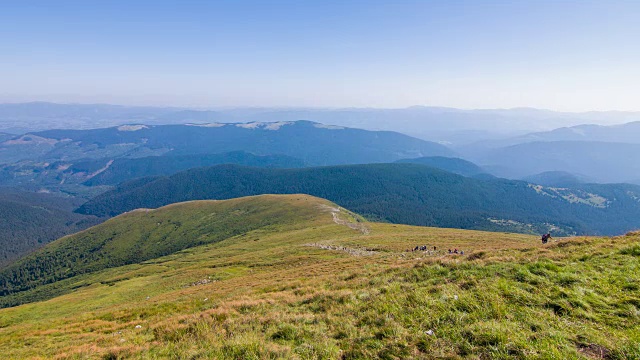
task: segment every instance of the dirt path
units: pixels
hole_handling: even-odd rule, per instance
[[[370,230],[364,223],[352,222],[341,219],[338,214],[341,212],[341,209],[332,207],[326,205],[322,205],[322,209],[328,211],[332,214],[333,220],[336,224],[346,226],[354,230],[357,230],[361,232],[366,235],[370,234]]]

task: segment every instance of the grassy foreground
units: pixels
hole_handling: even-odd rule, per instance
[[[422,359],[441,358],[498,359],[502,358],[565,359],[639,359],[640,351],[640,233],[614,238],[583,238],[563,239],[541,246],[537,237],[522,235],[356,222],[358,217],[343,210],[335,213],[330,202],[303,195],[270,197],[306,214],[289,223],[260,228],[211,244],[195,247],[145,262],[100,270],[66,280],[75,291],[52,299],[0,310],[0,348],[3,358],[140,359],[269,359],[288,358],[311,359]],[[421,244],[438,247],[435,253],[404,251]],[[447,255],[447,248],[463,249],[464,255]],[[173,206],[183,213],[190,208]],[[193,203],[201,210],[204,203]]]

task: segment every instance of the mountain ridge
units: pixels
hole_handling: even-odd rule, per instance
[[[301,160],[293,157],[282,155],[256,155],[241,151],[227,153],[215,154],[173,156],[169,155],[153,156],[134,158],[115,158],[83,159],[45,163],[24,162],[6,165],[0,165],[0,182],[4,185],[31,189],[37,191],[43,189],[59,192],[67,192],[78,189],[77,191],[84,190],[91,196],[91,189],[84,189],[83,186],[96,188],[113,185],[140,177],[167,175],[190,168],[216,165],[221,164],[235,164],[248,166],[265,167],[298,168],[307,165]]]
[[[102,216],[112,216],[137,208],[154,208],[174,202],[199,199],[221,199],[268,193],[305,193],[327,199],[371,219],[415,225],[502,231],[523,231],[531,233],[547,232],[552,228],[561,233],[598,233],[619,234],[638,227],[640,214],[640,187],[633,185],[583,185],[574,189],[562,189],[537,187],[526,182],[501,179],[473,179],[418,164],[367,164],[295,169],[263,169],[226,165],[187,170],[168,177],[155,178],[134,186],[125,183],[118,188],[99,195],[78,208],[77,212]],[[507,220],[514,221],[517,226],[510,226]]]
[[[402,159],[395,162],[398,163],[411,163],[420,164],[433,167],[460,175],[469,177],[487,173],[486,171],[477,165],[469,161],[459,158],[443,157],[439,157],[424,157],[412,159]]]
[[[496,175],[511,178],[519,178],[533,174],[548,171],[563,171],[572,173],[581,174],[599,183],[620,183],[635,179],[640,175],[640,166],[635,158],[640,156],[640,144],[585,141],[546,141],[517,144],[505,147],[482,151],[474,150],[465,151],[466,158],[490,169],[496,169],[497,165],[505,170],[492,170]]]
[[[37,293],[31,297],[23,292],[77,276],[115,267],[138,263],[178,252],[193,247],[214,243],[258,230],[267,231],[288,231],[302,223],[306,226],[318,222],[320,216],[326,224],[332,221],[327,209],[340,209],[328,201],[302,194],[287,195],[264,195],[224,200],[210,200],[175,203],[156,209],[139,209],[122,214],[103,223],[77,233],[63,237],[0,270],[0,298],[4,304],[17,304],[6,297],[14,294],[31,299],[42,299]],[[343,216],[349,216],[347,211],[342,210]]]
[[[14,103],[0,104],[0,129],[10,129],[14,132],[31,132],[52,127],[51,123],[64,124],[71,128],[92,128],[122,125],[127,122],[138,122],[154,124],[179,123],[190,121],[213,121],[228,122],[251,121],[292,121],[306,119],[352,127],[362,127],[372,130],[387,130],[398,131],[432,141],[447,141],[459,145],[477,141],[480,134],[486,139],[501,138],[510,135],[541,131],[593,122],[622,123],[639,120],[639,112],[607,111],[574,113],[528,108],[498,109],[462,109],[421,105],[402,108],[360,108],[356,107],[320,108],[296,107],[292,108],[272,107],[242,107],[211,109],[194,109],[175,107],[131,106],[100,104],[66,104],[37,102],[33,103]],[[471,134],[461,136],[454,135],[463,131]]]
[[[6,164],[23,160],[44,161],[69,160],[87,158],[123,157],[132,158],[166,154],[177,155],[210,154],[241,151],[262,155],[289,155],[315,165],[321,165],[394,161],[405,157],[454,155],[453,151],[442,145],[390,131],[372,131],[332,126],[308,121],[289,122],[173,125],[124,125],[109,128],[86,130],[49,130],[25,134],[0,144],[0,160]]]

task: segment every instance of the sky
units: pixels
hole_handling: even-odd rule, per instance
[[[640,1],[541,0],[533,1],[461,1],[295,0],[179,1],[109,0],[57,1],[0,0],[0,102],[41,101],[204,107],[257,106],[362,107],[403,107],[419,105],[465,108],[497,108],[532,107],[566,111],[613,110],[640,111]]]

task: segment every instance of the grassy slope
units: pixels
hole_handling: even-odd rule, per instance
[[[165,256],[190,247],[217,242],[250,231],[260,229],[274,231],[310,221],[319,213],[309,202],[319,206],[323,201],[303,195],[294,195],[289,197],[265,196],[235,199],[228,201],[205,201],[174,204],[155,210],[142,209],[125,214],[82,232],[57,240],[41,250],[19,260],[0,272],[1,295],[10,295],[0,298],[0,306],[11,306],[28,301],[45,299],[61,293],[64,289],[54,290],[60,287],[52,283],[79,275]]]
[[[0,310],[0,347],[7,358],[49,357],[56,355],[62,358],[342,358],[531,358],[550,359],[596,358],[602,353],[611,358],[640,358],[639,282],[640,234],[614,238],[578,238],[539,245],[538,238],[522,235],[369,223],[369,234],[333,222],[330,213],[314,205],[317,216],[279,228],[259,229],[218,242],[137,264],[108,269],[74,278],[75,292],[46,301]],[[375,252],[367,256],[354,256],[345,251],[321,249],[304,244],[322,244]],[[403,251],[419,243],[439,247],[435,255]],[[443,250],[450,247],[464,249],[465,256],[449,256]],[[296,207],[295,197],[277,197],[284,199]],[[339,216],[347,220],[352,216],[343,212]]]

